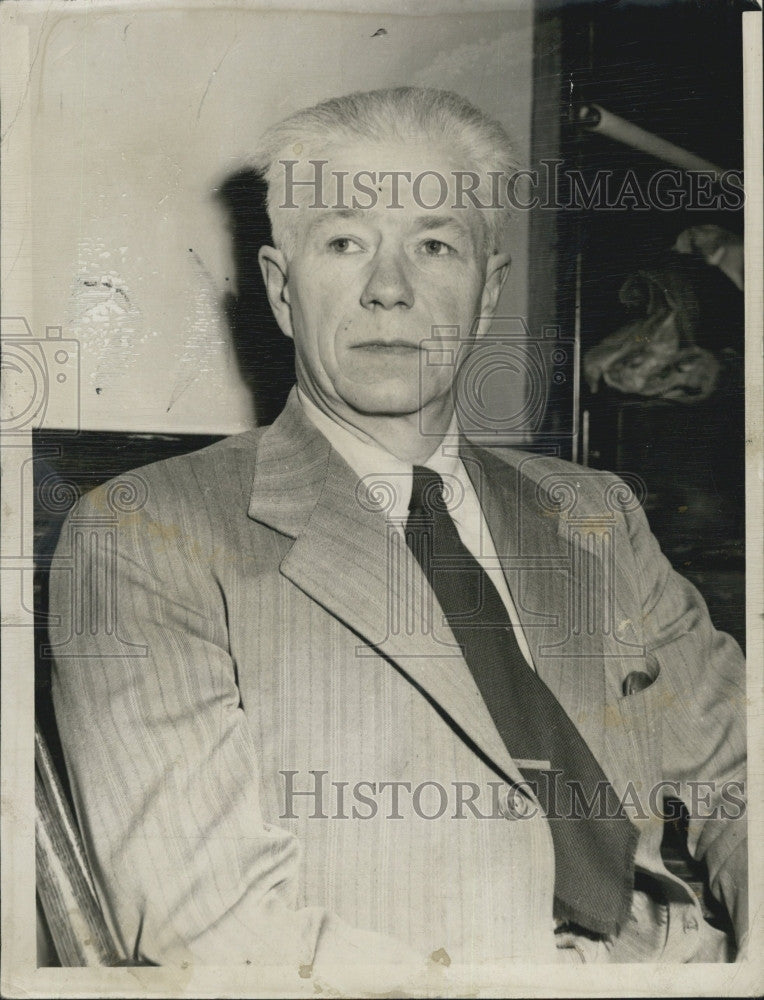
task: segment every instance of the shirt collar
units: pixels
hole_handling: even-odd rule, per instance
[[[387,515],[391,519],[406,521],[411,496],[413,465],[396,457],[366,435],[356,429],[338,423],[321,410],[297,387],[297,395],[305,414],[356,474],[371,489],[375,483],[383,483],[390,498]],[[466,471],[459,457],[455,442],[460,434],[455,412],[443,441],[454,443],[447,445],[439,443],[424,464],[441,476],[446,483],[455,478],[464,489],[468,486]],[[446,489],[446,498],[455,491]]]

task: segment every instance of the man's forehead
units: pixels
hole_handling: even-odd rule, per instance
[[[365,208],[355,207],[314,207],[305,209],[307,225],[312,229],[333,226],[344,221],[355,222],[361,224],[373,224],[379,217],[380,210],[386,213],[385,218],[401,219],[410,228],[417,231],[429,232],[437,230],[452,229],[470,233],[471,229],[470,220],[465,212],[431,210],[423,209],[418,206],[403,206],[403,210],[397,210],[378,202],[373,207]]]
[[[479,170],[467,151],[447,146],[442,139],[413,138],[407,141],[399,139],[372,141],[328,136],[323,143],[308,148],[308,144],[299,143],[287,148],[279,159],[271,179],[288,187],[304,202],[315,182],[326,188],[327,198],[318,198],[316,203],[339,208],[369,207],[370,200],[381,201],[392,206],[408,201],[426,209],[437,208],[441,203],[458,201],[459,190],[464,187],[467,175],[479,175]],[[376,198],[364,193],[375,192]],[[466,181],[470,187],[474,182]]]
[[[328,161],[329,168],[348,166],[358,169],[365,168],[376,172],[393,171],[423,171],[429,169],[439,171],[451,169],[461,158],[458,151],[446,144],[442,139],[419,134],[398,138],[371,140],[327,136],[324,156]]]
[[[282,157],[278,163],[278,179],[272,189],[280,208],[298,211],[303,218],[293,220],[303,228],[345,221],[430,230],[447,227],[469,235],[476,242],[481,239],[489,220],[485,218],[491,199],[489,184],[475,170],[465,166],[463,160],[440,149],[407,150],[401,144],[366,145],[358,144],[307,156]],[[481,201],[474,193],[478,188]]]

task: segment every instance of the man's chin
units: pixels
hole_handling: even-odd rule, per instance
[[[403,385],[395,379],[383,383],[375,382],[363,383],[345,387],[341,394],[345,403],[355,411],[370,416],[405,416],[418,412],[422,407],[424,402],[418,386]]]

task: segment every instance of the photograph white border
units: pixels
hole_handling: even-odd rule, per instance
[[[440,972],[425,995],[528,996],[743,996],[762,991],[764,859],[759,848],[764,830],[762,710],[764,647],[764,419],[762,415],[762,317],[764,313],[764,252],[762,248],[762,13],[744,13],[745,135],[746,215],[745,226],[746,280],[747,608],[750,780],[749,822],[752,831],[750,856],[751,926],[749,961],[730,966],[512,966],[509,976],[506,969],[481,970],[483,983],[477,989],[457,966]],[[221,968],[36,968],[34,874],[33,715],[34,711],[33,630],[29,625],[32,602],[32,552],[19,552],[21,519],[31,517],[31,498],[22,491],[21,468],[31,457],[31,433],[2,441],[3,510],[1,579],[3,616],[2,709],[2,995],[9,997],[265,997],[283,995],[280,971]],[[24,22],[24,8],[71,9],[72,3],[36,3],[31,0],[0,7],[3,123],[2,202],[3,315],[32,315],[35,274],[34,245],[29,226],[30,207],[31,115],[35,112],[26,99],[31,66],[36,58]],[[285,6],[313,10],[413,13],[413,3],[335,1],[330,3],[293,3]],[[182,7],[256,6],[280,9],[279,3],[231,4],[187,0]],[[87,8],[161,6],[143,0],[125,4],[78,0]],[[427,13],[467,10],[460,0],[429,4]],[[501,4],[471,0],[469,10],[492,10]],[[315,996],[312,982],[305,982],[304,996]]]

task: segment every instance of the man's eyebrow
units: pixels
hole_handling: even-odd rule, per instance
[[[452,215],[430,215],[418,216],[414,221],[414,225],[421,230],[428,231],[449,227],[457,228],[461,231],[469,232],[469,227],[457,217]]]

